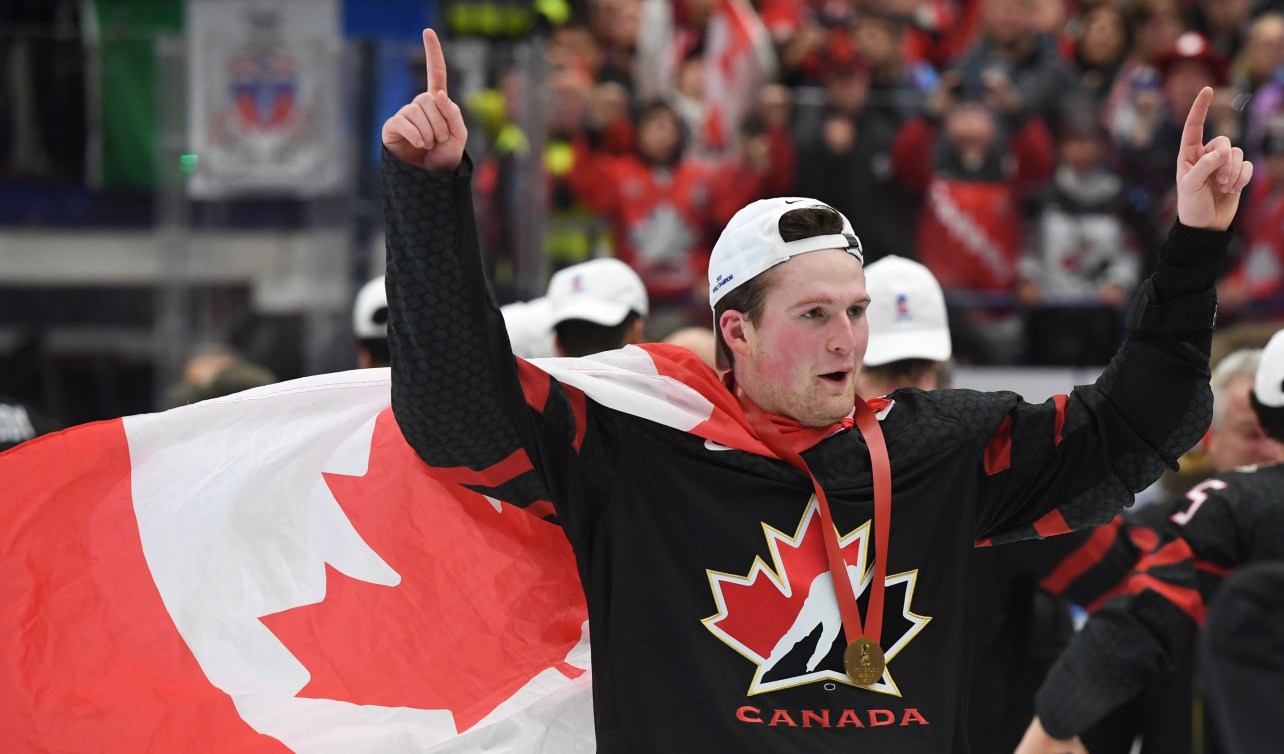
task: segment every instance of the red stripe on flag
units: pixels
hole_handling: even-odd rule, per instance
[[[1059,446],[1063,438],[1063,428],[1066,415],[1068,396],[1062,394],[1058,394],[1051,397],[1056,407],[1054,446]]]
[[[1066,522],[1058,509],[1054,509],[1033,523],[1033,525],[1037,533],[1043,537],[1053,536],[1069,532],[1070,528]]]
[[[992,475],[1007,470],[1011,464],[1011,437],[1012,419],[1010,416],[1005,418],[992,437],[985,450],[984,462],[985,474]]]
[[[551,378],[548,374],[521,358],[516,358],[519,379],[527,404],[536,410],[542,413],[546,406],[551,386]]]
[[[208,681],[166,610],[144,557],[130,492],[130,459],[122,423],[118,420],[82,426],[41,438],[0,457],[0,488],[6,503],[0,508],[0,644],[4,653],[0,668],[0,736],[5,752],[94,751],[120,754],[147,751],[218,752],[289,752],[278,740],[257,733],[240,718],[230,698]]]
[[[1121,517],[1116,516],[1110,523],[1094,529],[1088,540],[1062,560],[1052,572],[1038,583],[1040,588],[1052,594],[1061,594],[1077,579],[1100,562],[1101,558],[1112,546],[1117,538],[1119,529],[1123,522]]]

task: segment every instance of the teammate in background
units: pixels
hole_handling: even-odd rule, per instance
[[[871,299],[867,314],[869,325],[869,341],[857,383],[857,393],[865,398],[887,395],[897,389],[908,387],[930,390],[949,387],[949,366],[952,350],[947,311],[942,290],[931,271],[920,263],[897,256],[889,256],[869,265],[865,270],[867,290]]]
[[[365,283],[355,297],[353,309],[353,332],[358,368],[369,368],[386,367],[390,365],[387,327],[388,315],[388,307],[385,289],[385,276],[380,276]]]
[[[1284,698],[1284,561],[1257,562],[1238,569],[1225,580],[1210,606],[1206,625],[1200,640],[1200,652],[1208,714],[1215,727],[1217,739],[1226,751],[1247,754],[1267,754],[1277,751],[1284,734],[1278,703]]]
[[[501,310],[514,355],[524,358],[580,357],[641,342],[649,305],[647,294],[641,279],[626,263],[613,258],[598,258],[564,268],[551,277],[545,297],[504,305]]]
[[[1203,123],[1213,91],[1205,90],[1191,109],[1176,166],[1180,216],[1153,276],[1143,284],[1119,353],[1097,383],[1034,406],[1004,392],[902,390],[870,407],[855,394],[868,334],[862,248],[843,215],[817,201],[793,197],[755,202],[734,215],[710,255],[709,291],[727,381],[718,381],[688,350],[658,346],[616,355],[614,374],[541,371],[513,358],[494,299],[487,293],[476,236],[462,114],[446,93],[446,64],[435,32],[424,30],[429,88],[385,123],[383,182],[388,245],[394,413],[407,441],[429,465],[476,470],[517,507],[550,500],[577,558],[590,616],[598,751],[965,751],[972,549],[976,541],[994,544],[1103,523],[1201,436],[1208,420],[1207,361],[1215,299],[1212,287],[1251,166],[1224,136],[1204,144]],[[843,636],[829,647],[801,647],[764,672],[763,663],[793,618],[788,609],[822,571],[843,572],[850,565],[868,575],[860,604],[848,578],[832,579]]]
[[[1258,457],[1270,465],[1245,465],[1234,471],[1219,469],[1220,473],[1194,486],[1173,508],[1156,557],[1135,567],[1131,579],[1144,585],[1149,578],[1148,563],[1189,561],[1197,574],[1197,589],[1156,588],[1114,599],[1095,613],[1070,643],[1040,690],[1035,704],[1039,715],[1033,720],[1017,752],[1023,754],[1063,751],[1078,740],[1072,737],[1103,714],[1135,694],[1149,678],[1187,652],[1203,612],[1223,578],[1236,567],[1253,561],[1284,558],[1284,464],[1284,388],[1284,331],[1276,334],[1263,352],[1245,357],[1258,364],[1249,402],[1256,418],[1257,429],[1265,434],[1273,450]],[[1279,739],[1278,735],[1269,739],[1253,737],[1254,747],[1233,746],[1227,750],[1235,753],[1277,750]],[[1275,711],[1280,699],[1254,700],[1243,698],[1235,703],[1265,702]],[[1262,713],[1272,721],[1278,724],[1278,714]]]

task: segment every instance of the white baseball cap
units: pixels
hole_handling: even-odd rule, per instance
[[[356,296],[353,309],[353,330],[355,337],[362,340],[387,338],[388,305],[385,288],[385,276],[379,276],[363,285]]]
[[[649,307],[645,285],[635,271],[624,262],[613,258],[599,258],[568,267],[554,274],[550,280],[547,294],[552,310],[551,326],[570,320],[583,320],[605,326],[619,325],[631,311],[644,317],[648,315]]]
[[[502,306],[501,310],[512,349],[516,356],[527,359],[553,357],[557,355],[552,324],[552,303],[546,296],[523,302],[515,302]]]
[[[1284,408],[1284,330],[1280,330],[1273,335],[1263,350],[1256,375],[1253,393],[1258,402],[1269,408]]]
[[[953,354],[946,307],[941,286],[928,268],[917,262],[898,256],[888,256],[870,264],[865,270],[866,287],[871,299],[867,312],[869,328],[869,341],[863,363],[871,367],[911,358],[945,361]]]
[[[1280,330],[1273,335],[1262,352],[1250,401],[1260,423],[1268,435],[1279,441],[1284,441],[1284,330]]]
[[[719,300],[731,291],[770,268],[798,254],[832,248],[845,249],[863,263],[863,255],[861,245],[846,217],[842,215],[843,234],[823,235],[787,242],[782,239],[779,229],[780,218],[789,211],[813,207],[834,208],[817,200],[799,197],[780,197],[756,201],[739,210],[726,225],[712,251],[708,269],[710,308],[715,307]]]

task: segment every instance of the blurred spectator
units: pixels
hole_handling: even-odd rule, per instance
[[[187,403],[194,403],[226,396],[275,383],[277,378],[269,371],[261,367],[243,360],[239,360],[215,374],[210,380],[193,388],[188,394]]]
[[[1232,65],[1232,83],[1235,97],[1234,105],[1241,118],[1241,128],[1244,135],[1246,158],[1255,161],[1262,157],[1259,147],[1266,134],[1267,125],[1284,109],[1284,14],[1274,11],[1259,16],[1251,26],[1243,49]]]
[[[1037,309],[1027,318],[1027,361],[1031,363],[1102,364],[1109,360],[1122,336],[1122,310],[1139,277],[1139,259],[1128,239],[1120,214],[1122,202],[1122,180],[1105,166],[1109,147],[1106,131],[1088,111],[1067,120],[1058,142],[1060,161],[1051,181],[1039,195],[1039,211],[1028,246],[1020,265],[1020,281],[1017,291],[1021,305]]]
[[[887,113],[898,125],[918,110],[927,93],[934,89],[938,78],[935,69],[927,62],[906,60],[902,55],[907,19],[884,13],[865,12],[857,17],[854,31],[858,53],[870,70],[869,107]]]
[[[1260,148],[1262,156],[1247,191],[1242,222],[1238,224],[1243,240],[1243,254],[1229,273],[1218,285],[1219,315],[1229,322],[1257,319],[1267,320],[1284,316],[1284,112],[1267,131]]]
[[[1185,116],[1198,93],[1204,86],[1223,87],[1227,84],[1226,61],[1197,32],[1186,32],[1155,58],[1158,79],[1145,77],[1139,69],[1132,82],[1131,113],[1121,111],[1113,129],[1121,163],[1120,168],[1134,188],[1128,195],[1132,210],[1143,219],[1138,231],[1139,241],[1144,245],[1148,264],[1161,244],[1165,233],[1175,218],[1175,190],[1172,186],[1172,167],[1175,163]],[[1210,137],[1234,130],[1231,111],[1215,106],[1209,113],[1204,132]]]
[[[384,276],[380,276],[365,283],[355,298],[353,308],[353,332],[358,368],[386,367],[390,365],[387,327],[388,317],[388,309]]]
[[[915,196],[893,180],[891,155],[893,143],[902,123],[894,110],[873,110],[868,105],[871,72],[860,58],[855,58],[845,66],[834,70],[826,81],[824,106],[800,111],[795,130],[799,153],[797,167],[797,192],[823,201],[854,220],[853,229],[861,241],[869,262],[889,254],[914,257],[912,229],[917,205]]]
[[[1196,15],[1196,27],[1209,41],[1211,46],[1225,59],[1232,59],[1238,55],[1250,24],[1254,4],[1254,0],[1203,0],[1193,5]]]
[[[987,87],[987,79],[997,73],[1012,82],[1026,111],[1042,118],[1049,127],[1056,127],[1063,111],[1084,106],[1087,97],[1072,66],[1061,56],[1056,40],[1036,27],[1038,0],[984,0],[981,35],[956,66],[962,73],[962,84],[966,89],[981,90]]]
[[[1156,56],[1169,49],[1187,27],[1178,0],[1142,0],[1130,7],[1127,17],[1131,34],[1130,50],[1115,78],[1104,103],[1103,117],[1116,136],[1132,127],[1132,101],[1137,91],[1154,88],[1159,77],[1153,67]]]
[[[1073,56],[1079,72],[1080,83],[1098,109],[1102,108],[1129,54],[1132,45],[1131,30],[1126,16],[1120,6],[1110,3],[1098,3],[1085,8],[1080,18],[1080,35],[1075,44]]]
[[[762,9],[761,17],[777,44],[783,84],[794,86],[816,85],[825,82],[835,62],[849,59],[855,54],[855,42],[851,33],[854,16],[852,4],[822,0],[800,0],[792,3],[775,2]]]
[[[1009,307],[1015,289],[1024,222],[1023,202],[1054,171],[1055,155],[1049,133],[1040,118],[1027,116],[1012,83],[995,70],[986,74],[983,92],[963,92],[960,72],[946,73],[923,114],[909,121],[898,134],[892,154],[893,174],[905,185],[925,195],[918,224],[917,258],[926,265],[948,293],[978,294],[996,307],[978,306],[951,318],[957,348],[990,363],[1009,363],[1019,351],[1020,323]]]
[[[975,38],[982,19],[983,3],[977,0],[876,0],[868,8],[908,20],[907,32],[903,40],[902,57],[909,63],[925,63],[941,71],[962,55]]]
[[[628,88],[631,84],[634,56],[638,39],[642,0],[588,0],[589,27],[602,50],[602,57],[595,76],[598,82],[615,82]]]
[[[712,236],[716,231],[719,205],[741,206],[759,197],[767,174],[754,165],[721,164],[713,165],[686,156],[688,134],[674,109],[666,103],[656,102],[644,107],[638,119],[635,153],[627,155],[608,155],[592,149],[588,135],[574,141],[574,162],[568,182],[577,200],[606,217],[610,223],[616,255],[640,273],[655,308],[685,324],[695,324],[703,314],[701,302]],[[718,174],[743,168],[760,181],[718,181]],[[724,191],[714,197],[711,186],[717,183]]]
[[[795,148],[787,123],[771,124],[759,109],[745,115],[740,125],[735,151],[727,157],[713,161],[714,169],[709,173],[714,226],[722,227],[741,206],[734,203],[749,195],[753,199],[794,194],[795,175],[797,158]]]
[[[234,349],[220,344],[209,344],[197,348],[187,359],[180,382],[169,389],[167,399],[167,409],[223,396],[276,382],[276,378],[270,371],[247,361]]]

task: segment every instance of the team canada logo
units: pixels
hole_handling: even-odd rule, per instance
[[[758,556],[746,576],[707,571],[718,612],[702,622],[718,638],[758,666],[747,693],[753,695],[816,682],[833,682],[854,685],[843,671],[842,658],[845,642],[831,573],[826,560],[818,503],[813,495],[793,536],[763,524],[771,556],[770,566]],[[880,693],[901,696],[892,675],[895,658],[929,622],[931,617],[915,614],[911,608],[917,576],[917,570],[886,576],[883,640],[888,666],[879,682],[865,688]],[[867,589],[873,577],[869,553],[870,522],[839,538],[840,548],[863,616],[867,606]]]

